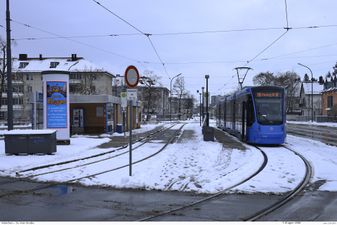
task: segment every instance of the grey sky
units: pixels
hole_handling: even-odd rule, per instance
[[[287,0],[289,27],[296,28],[318,25],[336,25],[317,29],[292,29],[272,46],[256,58],[259,53],[285,32],[286,23],[285,0],[188,0],[153,1],[149,0],[96,0],[143,32],[152,34],[151,39],[161,59],[165,64],[167,74],[145,34],[141,36],[138,31],[120,20],[91,0],[11,0],[12,38],[34,38],[62,36],[104,35],[113,34],[137,34],[112,37],[99,37],[81,38],[61,39],[18,40],[13,48],[13,56],[17,57],[19,53],[26,53],[33,57],[42,54],[46,56],[67,56],[76,53],[116,74],[123,74],[128,65],[136,65],[141,73],[145,70],[152,70],[158,75],[162,77],[161,82],[169,88],[170,78],[179,73],[184,75],[187,88],[192,94],[196,94],[196,90],[205,85],[204,74],[210,74],[209,87],[211,94],[222,94],[237,86],[235,67],[247,65],[246,62],[252,60],[248,65],[254,69],[247,74],[245,85],[251,85],[253,76],[260,72],[268,71],[275,72],[295,71],[302,76],[309,71],[296,64],[300,62],[310,67],[316,77],[326,74],[336,63],[337,53],[337,0]],[[171,35],[156,35],[154,34],[237,30],[267,28],[267,30],[260,30]],[[1,25],[5,27],[5,0],[1,0]],[[5,38],[5,29],[0,27],[0,35]],[[37,29],[26,27],[19,23],[27,24]],[[54,33],[52,34],[43,32],[39,29]]]

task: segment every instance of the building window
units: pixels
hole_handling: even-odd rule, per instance
[[[328,96],[327,99],[327,106],[328,108],[332,108],[333,106],[333,96]]]
[[[59,64],[59,62],[50,62],[50,68],[56,68]]]
[[[96,109],[96,117],[103,117],[103,107],[97,106]]]
[[[7,98],[2,98],[1,101],[1,105],[7,105]]]
[[[0,112],[0,120],[2,120],[6,119],[6,117],[5,112]]]
[[[27,62],[20,62],[19,67],[19,69],[25,68],[29,63]]]
[[[13,98],[13,105],[22,105],[23,103],[23,99],[21,98]]]
[[[24,87],[23,85],[16,85],[14,86],[13,87],[13,92],[16,93],[23,93]]]
[[[81,74],[77,73],[73,73],[71,74],[70,75],[70,79],[82,80],[81,79]]]

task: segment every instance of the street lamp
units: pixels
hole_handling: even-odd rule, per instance
[[[198,89],[197,92],[199,95],[199,113],[200,123],[200,127],[202,124],[201,115],[202,111],[201,108],[202,110],[201,103],[201,97],[202,93],[201,92],[200,93]]]
[[[171,109],[172,105],[171,107],[172,101],[172,83],[173,79],[174,79],[181,75],[183,73],[180,73],[178,74],[172,78],[171,77],[170,86],[170,103],[169,107],[170,111],[170,122],[171,120]]]
[[[311,75],[311,118],[312,116],[311,121],[314,122],[314,115],[313,100],[313,74],[311,69],[307,66],[300,63],[297,64],[306,68],[310,71]]]
[[[206,126],[209,127],[209,117],[208,102],[208,94],[209,96],[208,89],[208,83],[209,75],[205,75],[206,83],[206,95],[205,93],[206,97],[205,95],[206,99]]]

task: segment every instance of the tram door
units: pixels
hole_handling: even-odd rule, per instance
[[[246,127],[247,115],[247,111],[246,102],[242,102],[242,126],[241,137],[242,141],[245,141],[246,139]]]
[[[75,133],[84,133],[84,110],[82,109],[73,109],[72,127],[72,132]]]

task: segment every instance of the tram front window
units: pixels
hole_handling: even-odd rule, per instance
[[[267,125],[278,125],[283,123],[282,110],[282,98],[267,98],[261,97],[259,98],[255,98],[256,112],[257,119],[260,124]]]

